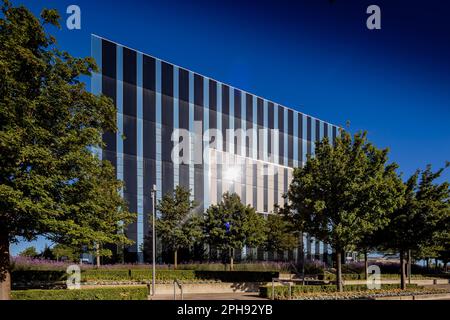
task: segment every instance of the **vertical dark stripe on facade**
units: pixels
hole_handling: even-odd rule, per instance
[[[156,129],[155,123],[156,121],[156,96],[155,92],[156,78],[156,62],[154,58],[144,55],[143,58],[143,155],[144,159],[143,176],[144,200],[143,211],[144,209],[144,236],[148,234],[149,230],[148,214],[152,212],[153,208],[151,196],[150,192],[156,183]]]
[[[321,123],[319,119],[318,121],[316,118],[315,123],[315,141],[316,143],[321,141],[320,132],[320,127]]]
[[[217,129],[217,82],[213,80],[210,80],[209,83],[209,129]],[[217,136],[214,142],[217,143]]]
[[[332,137],[333,145],[335,144],[335,140],[337,136],[337,127],[335,126],[333,126],[332,131]]]
[[[273,178],[274,176],[273,182],[274,180],[274,193],[273,197],[274,201],[274,205],[278,204],[279,191],[278,190],[278,180],[279,182],[278,176],[281,172],[281,171],[280,167],[275,167],[275,172]]]
[[[246,128],[249,133],[249,129],[253,129],[253,98],[251,94],[246,93]],[[252,140],[248,137],[246,137],[246,156],[251,158],[252,154],[252,149],[254,146],[255,141],[252,141],[252,145],[250,144],[250,140]]]
[[[293,153],[294,147],[294,135],[293,137],[294,131],[293,116],[293,112],[292,110],[288,110],[288,165],[289,167],[293,167],[293,159],[294,157]]]
[[[228,151],[229,153],[229,147],[227,144],[229,143],[227,135],[227,131],[229,128],[229,121],[230,123],[229,117],[230,105],[229,92],[230,88],[226,85],[222,85],[222,125],[223,147],[223,151]]]
[[[221,161],[218,161],[217,166],[217,172],[216,170],[217,176],[217,182],[216,195],[219,202],[220,202],[220,199],[222,199],[223,192],[222,189],[222,180],[223,176],[222,173],[223,171],[222,166],[223,166]],[[219,153],[218,152],[217,157],[218,159],[223,157],[223,154]]]
[[[185,133],[181,139],[186,139],[188,138],[187,134],[189,129],[189,73],[187,70],[179,68],[179,73],[179,128]],[[187,162],[185,163],[181,163],[179,167],[179,184],[185,188],[189,189],[189,163]],[[187,156],[187,150],[180,150],[180,158]],[[188,146],[187,141],[183,141],[183,146]]]
[[[162,194],[164,195],[169,192],[173,191],[174,185],[174,176],[173,163],[171,159],[171,154],[173,147],[173,143],[171,139],[173,128],[173,111],[174,107],[173,96],[173,65],[163,62],[161,64],[161,85],[162,105],[161,109],[162,115],[161,120],[162,124],[161,143],[162,176]]]
[[[312,122],[310,121],[312,121],[311,117],[307,116],[307,155],[309,155],[310,156],[312,151],[311,138]]]
[[[264,106],[263,101],[261,98],[257,98],[257,150],[257,157],[259,160],[263,160],[263,151],[264,147],[262,142],[264,141],[263,139],[262,130],[264,127]]]
[[[278,108],[278,120],[279,140],[279,162],[280,164],[284,164],[284,116],[284,109],[281,105]]]
[[[269,128],[268,133],[267,146],[269,159],[273,159],[271,158],[274,154],[274,150],[272,150],[273,139],[274,137],[273,131],[274,127],[274,105],[272,102],[268,102],[268,130]]]
[[[241,202],[244,204],[246,204],[246,165],[247,160],[245,158],[242,162],[241,169],[241,178],[240,176],[241,184]]]
[[[236,130],[238,130],[242,128],[241,123],[241,109],[241,94],[242,94],[240,90],[234,90],[234,124],[235,132],[239,132]],[[242,155],[241,148],[241,143],[240,139],[236,136],[235,135],[234,140],[235,149],[234,152],[235,154]]]
[[[323,126],[324,124],[324,138],[328,138],[328,123],[324,123]]]
[[[131,212],[137,212],[137,129],[137,121],[136,117],[137,111],[137,99],[136,78],[137,74],[136,65],[136,52],[123,47],[123,126],[125,139],[123,140],[124,162],[123,174],[124,180],[124,197],[127,201]],[[127,227],[127,236],[133,240],[136,240],[137,234],[137,223],[135,222]]]
[[[196,150],[203,153],[203,143],[201,142],[203,138],[203,117],[204,109],[203,111],[204,101],[203,84],[204,78],[196,73],[194,76],[194,121],[197,121],[201,123],[201,132],[198,133],[202,135],[195,138],[200,140],[199,142],[200,146],[197,146]],[[204,191],[203,168],[203,160],[202,163],[194,163],[194,197],[195,201],[199,204],[198,212],[203,212],[204,206],[203,199],[204,201]]]
[[[303,138],[304,140],[303,133],[303,114],[299,113],[298,114],[298,166],[300,167],[302,166],[303,156]]]
[[[116,102],[116,56],[117,56],[115,44],[102,39],[102,93],[106,96],[112,99],[115,104]],[[115,168],[117,167],[116,159],[116,133],[112,132],[105,132],[102,138],[106,145],[102,152],[102,158],[110,161]]]
[[[222,199],[222,192],[223,166],[222,161],[224,154],[219,152],[217,155],[217,162],[216,166],[217,178],[217,183],[216,194],[218,200]],[[214,104],[213,102],[215,112],[213,112],[214,120],[214,128],[217,129],[217,125],[219,113],[217,111],[217,84],[215,81],[212,86],[210,81],[210,102],[213,97]],[[221,140],[222,138],[222,148],[224,147],[225,139],[223,135],[223,131],[221,132],[217,131],[217,135],[222,135]],[[220,146],[216,144],[216,149],[219,151],[222,151],[222,149],[219,149]],[[218,142],[217,139],[221,139],[218,137],[216,137],[216,143]],[[210,114],[210,120],[212,115]],[[211,97],[212,92],[213,96]],[[223,94],[223,90],[221,93]],[[223,117],[221,120],[223,121]]]
[[[264,190],[263,207],[263,211],[266,213],[268,213],[269,208],[268,207],[268,179],[267,170],[268,166],[266,165],[264,165],[265,173],[263,179],[264,177],[264,187],[263,192]]]

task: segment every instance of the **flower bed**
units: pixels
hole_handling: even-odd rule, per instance
[[[18,256],[11,259],[12,270],[44,270],[65,271],[69,265],[78,264],[73,262],[61,262],[45,259]],[[264,262],[243,262],[234,264],[234,271],[274,271],[289,272],[291,269],[291,264],[283,262],[262,261]],[[151,264],[133,264],[124,264],[102,265],[98,268],[94,265],[86,264],[80,265],[81,270],[130,270],[150,270],[152,266]],[[177,270],[219,271],[226,271],[229,266],[222,263],[214,262],[207,262],[203,263],[179,263]],[[156,270],[173,270],[173,265],[167,264],[156,264]]]
[[[421,295],[426,294],[447,293],[448,291],[444,289],[435,289],[413,288],[409,288],[405,290],[397,289],[386,289],[362,291],[351,291],[339,293],[336,292],[332,293],[327,292],[325,293],[305,293],[301,295],[294,297],[295,300],[363,300],[386,297],[401,296]]]
[[[218,271],[184,270],[158,270],[156,273],[156,281],[159,283],[172,283],[174,279],[187,283],[196,283],[200,282],[204,283],[225,282],[255,282],[262,283],[269,282],[274,278],[279,276],[279,272],[255,271]],[[90,269],[81,271],[81,282],[84,284],[98,285],[115,284],[143,284],[152,279],[152,273],[150,269],[145,270],[133,269],[126,270],[114,269],[109,270],[105,269]],[[47,270],[17,270],[12,272],[12,281],[14,289],[38,288],[52,288],[64,286],[67,275],[64,271]]]

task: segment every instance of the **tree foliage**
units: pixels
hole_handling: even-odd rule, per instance
[[[215,205],[211,205],[207,210],[204,216],[203,227],[203,232],[207,243],[213,245],[227,255],[233,249],[240,249],[245,246],[254,247],[260,246],[265,242],[267,233],[264,218],[259,214],[252,207],[244,205],[237,194],[227,192],[223,194],[221,202]]]
[[[51,248],[51,252],[54,259],[58,261],[65,259],[69,261],[77,261],[80,256],[80,251],[78,248],[74,248],[66,245],[60,244],[56,244]]]
[[[34,258],[38,256],[39,254],[34,246],[31,246],[26,248],[18,254],[20,255],[18,256],[25,257]]]
[[[41,234],[56,242],[91,247],[97,242],[105,243],[130,242],[120,231],[120,220],[124,225],[129,223],[136,217],[128,212],[126,204],[118,192],[123,185],[116,179],[112,164],[93,155],[93,148],[103,147],[102,133],[115,130],[115,107],[111,100],[103,96],[98,97],[86,91],[85,84],[79,81],[79,77],[89,75],[98,68],[92,58],[76,58],[57,48],[55,38],[46,32],[50,26],[58,27],[59,14],[54,10],[44,10],[38,19],[26,7],[14,7],[7,1],[2,1],[0,27],[0,234],[3,244],[16,241],[18,236],[30,240]],[[7,250],[2,250],[1,275],[7,270]]]
[[[158,236],[161,237],[162,242],[169,250],[176,251],[182,248],[188,248],[201,239],[202,231],[200,223],[201,221],[199,216],[195,214],[193,210],[197,205],[195,202],[190,200],[191,195],[190,191],[180,186],[176,186],[175,190],[171,193],[165,194],[158,204],[156,209],[161,213],[156,222],[156,228]]]
[[[404,202],[390,216],[390,222],[388,226],[381,231],[381,237],[385,248],[399,251],[401,256],[409,250],[415,252],[417,256],[427,258],[433,257],[438,257],[439,252],[445,252],[445,245],[448,249],[449,232],[450,228],[450,191],[448,182],[438,183],[436,181],[441,175],[444,169],[433,172],[430,165],[424,170],[417,170],[405,183],[406,187],[403,194]],[[403,271],[401,273],[403,285],[405,275]],[[401,261],[403,270],[403,261]]]
[[[392,213],[389,225],[382,231],[383,237],[386,241],[383,243],[387,249],[405,250],[419,250],[423,247],[433,247],[442,244],[443,239],[448,238],[448,231],[450,228],[450,207],[449,203],[450,195],[449,182],[437,183],[434,181],[439,178],[444,169],[441,169],[433,173],[430,165],[424,170],[418,170],[405,182],[406,188],[403,195],[405,200],[403,205]]]
[[[387,164],[388,149],[379,150],[367,140],[366,133],[356,133],[353,138],[348,132],[341,131],[333,146],[326,138],[316,143],[315,156],[309,157],[305,166],[294,170],[294,176],[288,192],[289,205],[299,230],[304,231],[317,239],[330,244],[338,255],[343,250],[347,251],[355,249],[365,237],[384,227],[389,221],[389,214],[401,204],[403,187],[400,179],[394,170],[398,167],[394,164]],[[336,263],[340,271],[340,260],[337,256]]]
[[[295,229],[290,216],[280,213],[276,212],[268,215],[266,223],[267,227],[267,238],[265,248],[269,251],[277,252],[294,249],[298,246],[298,233]]]

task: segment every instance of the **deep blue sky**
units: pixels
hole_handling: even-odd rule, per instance
[[[406,176],[430,163],[436,168],[450,160],[450,39],[449,0],[408,1],[395,0],[383,1],[330,0],[290,1],[223,1],[220,5],[214,1],[148,1],[16,0],[15,4],[22,3],[38,14],[43,7],[58,8],[63,18],[61,30],[51,30],[57,38],[60,47],[77,56],[90,55],[90,33],[96,34],[280,103],[329,122],[344,126],[347,120],[351,122],[350,131],[368,130],[370,140],[380,147],[390,147],[390,160],[397,162]],[[65,27],[66,9],[69,4],[79,4],[82,14],[82,30],[70,31]],[[366,7],[375,3],[381,7],[382,30],[369,31],[366,27]],[[12,248],[15,253],[24,246],[20,245]],[[450,176],[448,170],[442,180],[449,180]]]

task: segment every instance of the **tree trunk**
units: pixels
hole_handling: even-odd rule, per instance
[[[8,233],[0,231],[0,300],[10,300],[11,287],[10,266],[10,259],[9,244]]]
[[[342,265],[341,256],[342,254],[340,250],[336,250],[336,283],[338,292],[343,292],[342,277]]]
[[[97,268],[99,268],[101,264],[100,259],[100,247],[98,243],[96,245],[96,264]]]
[[[177,250],[174,250],[174,269],[177,269]]]
[[[401,288],[402,290],[406,289],[406,272],[404,255],[404,251],[402,249],[400,252],[400,263],[401,269],[400,267],[401,277]]]
[[[367,251],[364,251],[364,257],[365,273],[365,278],[367,281],[368,277],[368,258]]]

